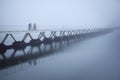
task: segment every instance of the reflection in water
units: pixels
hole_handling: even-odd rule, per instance
[[[47,43],[43,41],[42,43],[38,44],[31,44],[27,46],[23,47],[19,46],[18,47],[14,47],[14,44],[9,47],[13,47],[14,51],[12,52],[8,52],[10,53],[8,54],[13,53],[8,57],[5,56],[9,53],[6,54],[7,49],[8,51],[9,49],[6,45],[5,48],[6,46],[6,51],[5,50],[3,50],[4,54],[2,52],[3,59],[0,60],[0,67],[1,71],[0,75],[4,75],[5,72],[8,72],[5,74],[9,74],[9,72],[10,72],[10,75],[13,69],[13,73],[17,71],[18,70],[23,70],[24,67],[25,69],[26,64],[29,66],[30,65],[30,66],[34,65],[34,66],[38,64],[36,63],[40,62],[36,60],[38,59],[47,56],[48,56],[55,53],[59,51],[61,51],[67,47],[75,43],[75,42],[77,43],[79,41],[85,40],[90,38],[105,34],[109,32],[111,32],[111,30],[107,31],[104,31],[92,33],[86,34],[88,33],[84,34],[77,35],[77,38],[73,37],[75,36],[70,37],[67,41],[66,37],[63,38],[64,40],[59,41],[55,39],[58,39],[59,37],[54,38],[54,41],[51,43]],[[26,45],[29,43],[22,43]],[[9,71],[9,68],[11,68],[11,70]],[[44,40],[46,41],[45,38]],[[28,64],[26,63],[29,63],[30,64]],[[8,71],[6,71],[7,69]],[[20,51],[22,52],[19,52]]]

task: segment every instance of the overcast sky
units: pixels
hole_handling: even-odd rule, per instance
[[[0,0],[0,25],[25,25],[29,23],[30,22],[35,22],[39,25],[68,25],[85,26],[92,26],[97,25],[95,26],[113,25],[119,25],[120,23],[120,0]]]

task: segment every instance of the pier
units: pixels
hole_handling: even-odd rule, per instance
[[[49,32],[49,34],[46,34],[47,30],[43,31],[39,30],[33,31],[1,31],[0,33],[5,35],[3,39],[0,44],[0,54],[3,58],[4,59],[0,60],[0,64],[3,64],[1,65],[0,65],[0,69],[2,69],[8,67],[24,62],[32,60],[37,58],[46,56],[54,53],[55,52],[65,48],[66,47],[79,41],[80,41],[90,38],[105,34],[110,32],[114,30],[115,29],[110,28],[106,28],[104,29],[83,29],[75,30],[77,29],[73,30],[48,30]],[[12,49],[14,50],[12,54],[8,59],[5,54],[7,50],[9,50]],[[22,33],[25,35],[20,37],[23,38],[20,40],[16,40],[19,38],[17,38],[12,34],[16,34],[17,33]],[[9,38],[7,37],[11,37],[13,40],[12,44],[10,45],[5,44],[5,41]],[[22,51],[24,55],[20,56],[15,57],[15,55],[17,51]],[[35,46],[36,47],[38,48],[38,53],[36,52],[34,53],[32,52]],[[32,34],[30,33],[38,33],[37,38],[34,38]],[[26,47],[27,47],[30,46],[30,50],[29,52],[25,52]],[[25,42],[25,41],[29,36],[30,40],[29,42]],[[46,46],[49,46],[49,50],[47,50]],[[45,48],[41,49],[41,46]]]

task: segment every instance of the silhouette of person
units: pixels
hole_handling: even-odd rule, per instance
[[[35,22],[33,25],[33,28],[35,31],[37,26]]]
[[[28,30],[30,31],[32,27],[32,24],[30,22],[28,25]]]

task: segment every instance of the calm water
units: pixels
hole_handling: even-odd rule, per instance
[[[63,42],[64,43],[60,43],[54,44],[53,45],[52,49],[48,44],[46,49],[43,45],[35,47],[28,46],[25,50],[25,53],[29,54],[31,52],[34,54],[32,55],[36,54],[34,58],[33,56],[32,59],[28,60],[23,60],[23,62],[19,62],[15,65],[10,66],[2,69],[0,71],[0,80],[68,80],[66,79],[71,80],[120,80],[120,35],[120,31],[118,30],[115,31],[107,34],[106,34],[84,40],[84,39],[78,42],[73,42],[75,41],[69,42],[72,44],[70,45],[69,45]],[[7,57],[8,59],[14,51],[15,50],[9,50],[5,53]],[[17,53],[13,56],[15,57],[20,56],[24,56],[23,51],[17,51]],[[65,44],[63,45],[60,48],[60,44]],[[41,47],[41,50],[39,50],[39,47]],[[2,59],[1,55],[0,58],[1,59]]]

